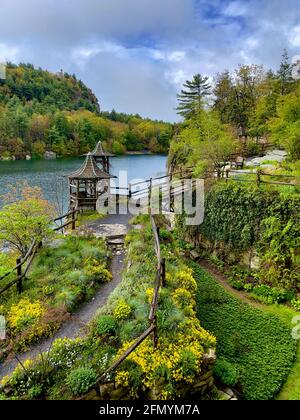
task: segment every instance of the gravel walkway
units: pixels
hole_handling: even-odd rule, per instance
[[[83,306],[66,321],[55,335],[53,339],[60,338],[74,338],[85,335],[87,331],[86,327],[93,318],[100,307],[104,305],[112,291],[114,290],[121,280],[122,272],[124,266],[125,250],[123,249],[113,251],[111,263],[111,267],[110,267],[113,277],[112,281],[101,286],[92,300]],[[104,224],[113,225],[116,223],[123,223],[128,228],[129,215],[124,217],[118,215],[114,215],[89,224],[88,228],[95,231],[96,237]],[[38,356],[42,352],[47,351],[51,345],[53,338],[49,338],[42,341],[36,345],[31,347],[29,351],[18,356],[21,361]],[[18,363],[19,362],[15,359],[8,360],[2,364],[0,364],[0,381],[3,376],[8,375],[13,372]]]

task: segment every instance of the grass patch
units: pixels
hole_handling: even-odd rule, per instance
[[[102,219],[106,216],[95,211],[86,211],[88,212],[79,213],[77,217],[77,219],[76,226],[79,227],[84,225],[90,222],[97,221]]]
[[[196,264],[192,264],[194,275],[198,283],[197,300],[198,316],[203,326],[217,337],[217,356],[226,360],[237,368],[238,376],[237,389],[243,399],[252,400],[264,400],[273,399],[279,391],[289,374],[294,362],[297,346],[296,341],[292,339],[290,323],[288,324],[289,315],[283,309],[281,315],[271,307],[264,311],[246,304],[223,289],[214,278]]]

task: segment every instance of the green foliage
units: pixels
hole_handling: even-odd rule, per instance
[[[215,365],[214,370],[214,376],[223,384],[227,386],[233,386],[236,384],[238,376],[237,371],[234,365],[230,363],[226,360],[221,358],[218,358]]]
[[[194,173],[197,176],[202,176],[213,169],[219,168],[219,162],[226,162],[235,151],[237,146],[236,142],[228,126],[222,124],[217,113],[214,111],[199,110],[193,118],[188,120],[183,124],[179,135],[174,138],[171,144],[169,154],[169,166],[173,168],[185,166],[196,166]]]
[[[178,114],[186,118],[190,118],[194,116],[204,107],[205,103],[204,101],[206,97],[210,95],[211,87],[208,81],[210,79],[207,77],[203,77],[199,74],[193,76],[192,82],[187,80],[184,84],[184,88],[179,95],[177,95],[178,100],[179,104],[177,108]]]
[[[28,398],[32,400],[36,399],[41,396],[43,390],[41,385],[36,385],[32,387],[28,390]]]
[[[231,295],[208,274],[196,264],[192,264],[195,277],[198,281],[197,301],[198,305],[198,315],[204,327],[217,336],[217,357],[223,359],[235,366],[239,377],[238,386],[243,398],[248,400],[261,400],[272,399],[277,394],[286,378],[293,364],[296,348],[296,342],[292,339],[289,321],[286,325],[275,315],[250,306]]]
[[[159,121],[153,121],[149,119],[143,119],[139,116],[113,113],[100,113],[98,100],[92,92],[80,81],[66,73],[62,74],[55,74],[35,68],[31,65],[20,64],[19,66],[8,64],[7,69],[7,78],[0,86],[0,157],[9,159],[13,156],[21,159],[28,155],[37,158],[43,157],[46,150],[65,156],[77,156],[87,152],[94,147],[97,141],[102,140],[106,148],[116,154],[122,154],[129,150],[137,150],[148,149],[155,153],[166,153],[172,136],[172,125]]]
[[[230,285],[235,289],[240,291],[244,289],[244,286],[243,281],[234,279],[230,279],[229,282]]]
[[[92,368],[86,367],[80,367],[70,372],[66,379],[66,383],[70,388],[73,394],[77,396],[83,394],[89,390],[92,385],[96,382],[97,376],[96,372]]]
[[[274,142],[285,147],[288,152],[290,157],[294,160],[300,159],[300,103],[299,99],[300,95],[300,87],[299,85],[295,91],[283,97],[277,105],[277,114],[269,123],[269,129],[271,133],[271,137]]]
[[[293,308],[299,311],[300,311],[300,299],[295,298],[291,300],[291,304]]]
[[[267,285],[263,284],[261,285],[255,286],[252,291],[252,295],[258,300],[262,302],[267,304],[282,303],[291,300],[294,296],[294,294],[288,292],[284,289],[275,287],[273,288]]]
[[[51,204],[36,195],[41,192],[34,189],[26,188],[22,191],[22,197],[3,206],[3,207],[0,211],[0,243],[8,243],[11,248],[19,252],[24,257],[29,249],[34,239],[38,242],[50,238],[53,234],[51,227],[51,215],[53,210]]]
[[[241,252],[255,249],[260,258],[260,269],[258,275],[259,281],[278,287],[291,288],[298,287],[300,260],[299,248],[300,232],[299,216],[300,212],[300,196],[296,193],[283,194],[276,190],[241,185],[236,183],[220,183],[206,193],[205,202],[205,216],[204,223],[200,226],[187,228],[191,235],[197,237],[202,235],[213,244],[219,244],[220,252],[223,261],[229,261],[234,252],[237,261]],[[241,280],[238,273],[234,280]],[[242,285],[237,283],[238,287],[242,289]]]
[[[32,267],[24,284],[24,290],[21,296],[13,287],[0,297],[1,313],[11,320],[8,324],[8,332],[12,339],[10,345],[23,351],[27,349],[30,344],[35,342],[43,337],[50,336],[54,333],[65,318],[67,311],[72,312],[85,301],[91,298],[101,283],[111,280],[111,275],[105,267],[107,263],[108,252],[104,241],[93,237],[84,237],[70,236],[63,238],[57,238],[52,247],[45,247],[40,250],[33,262]],[[8,343],[3,340],[0,344],[0,348],[3,353]]]
[[[117,332],[118,328],[118,326],[117,322],[114,317],[110,316],[100,316],[96,321],[96,332],[101,336],[107,336],[105,335],[111,336],[115,336]]]

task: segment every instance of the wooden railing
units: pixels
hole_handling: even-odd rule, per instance
[[[40,244],[35,239],[31,245],[26,254],[23,258],[21,257],[17,258],[17,263],[15,267],[0,278],[0,281],[12,274],[15,270],[17,275],[15,279],[8,283],[7,285],[0,289],[0,295],[17,283],[17,289],[20,294],[23,290],[22,280],[26,275],[32,263],[34,257]],[[22,267],[27,263],[24,271],[22,273]]]
[[[252,172],[243,170],[241,171],[229,169],[225,171],[225,176],[226,182],[230,181],[230,180],[234,181],[243,182],[256,183],[258,186],[262,184],[278,185],[296,187],[300,187],[300,176],[293,175],[287,174],[270,174],[258,169],[259,170]],[[240,176],[247,175],[251,175],[255,176],[255,179],[243,178],[231,177],[230,174],[232,173]],[[290,179],[296,181],[296,182],[288,182],[272,181],[272,178],[279,178]],[[261,177],[267,177],[271,178],[271,181],[266,181]]]
[[[24,257],[18,257],[16,261],[16,266],[6,273],[0,277],[0,282],[9,276],[16,272],[16,277],[6,285],[0,289],[0,296],[6,291],[16,284],[18,292],[22,294],[23,288],[23,281],[33,261],[35,255],[38,249],[42,247],[42,242],[34,239],[27,252]],[[78,211],[75,207],[75,209],[53,220],[54,223],[61,221],[71,216],[71,220],[64,223],[60,226],[53,228],[53,231],[57,232],[62,230],[68,226],[72,224],[72,230],[76,230],[76,216]],[[21,269],[25,266],[24,271]]]
[[[68,221],[57,227],[52,230],[57,231],[58,231],[62,230],[67,227],[67,226],[72,225],[72,230],[75,230],[76,228],[76,223],[77,219],[76,217],[78,213],[78,211],[77,207],[67,213],[55,219],[54,220],[55,223],[59,221],[64,221],[62,220],[66,219],[71,216],[71,220]]]
[[[106,379],[108,374],[115,370],[144,340],[152,334],[153,336],[153,345],[156,349],[158,345],[157,320],[157,311],[158,307],[159,295],[160,288],[165,286],[166,278],[165,259],[161,258],[161,251],[159,237],[159,230],[156,225],[154,218],[151,214],[150,216],[152,229],[153,230],[155,251],[157,259],[157,265],[155,281],[154,286],[154,292],[153,297],[150,308],[149,319],[149,328],[143,332],[127,350],[97,379],[97,383],[102,381]]]

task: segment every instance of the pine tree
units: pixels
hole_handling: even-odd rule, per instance
[[[189,118],[193,116],[201,109],[203,109],[205,97],[209,96],[211,92],[211,86],[208,82],[208,77],[203,77],[199,74],[194,76],[192,81],[187,81],[183,84],[184,88],[177,96],[179,103],[178,107],[176,109],[177,113],[185,118]]]
[[[282,60],[280,66],[280,67],[277,73],[277,78],[279,82],[280,94],[283,95],[289,93],[289,88],[291,84],[293,81],[292,73],[293,69],[293,65],[290,62],[288,52],[285,48],[282,55]]]

